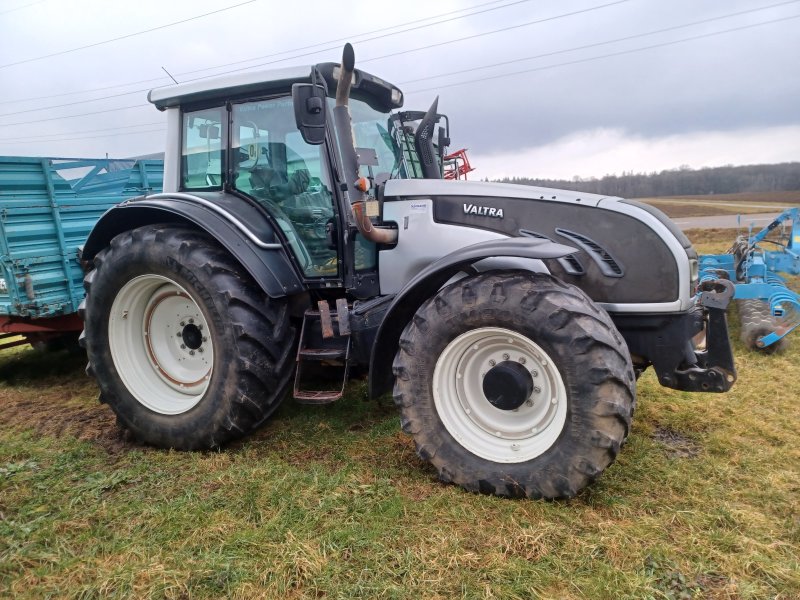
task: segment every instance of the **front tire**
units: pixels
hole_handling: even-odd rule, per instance
[[[471,491],[514,497],[550,498],[571,497],[601,474],[612,463],[629,430],[635,395],[635,377],[627,347],[608,315],[576,287],[567,285],[548,275],[523,272],[492,272],[461,280],[445,288],[421,306],[403,332],[394,364],[394,399],[400,410],[403,429],[414,437],[418,455],[433,464],[443,481],[456,483]]]
[[[120,234],[94,258],[94,269],[86,277],[85,340],[90,370],[97,378],[102,398],[118,416],[118,422],[142,441],[159,447],[182,449],[214,448],[253,431],[278,407],[292,378],[295,331],[290,323],[286,303],[268,298],[226,251],[204,232],[175,225],[151,225]]]

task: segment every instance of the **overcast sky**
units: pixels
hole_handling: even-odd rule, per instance
[[[453,148],[468,147],[478,177],[524,176],[543,177],[601,176],[608,173],[800,160],[800,17],[800,0],[779,3],[775,0],[504,0],[306,1],[266,0],[0,0],[0,155],[101,156],[124,157],[163,151],[165,117],[145,101],[147,89],[171,83],[161,66],[181,81],[242,68],[269,68],[338,60],[343,39],[354,43],[357,66],[397,84],[406,92],[406,108],[426,109],[438,92],[440,110],[451,117]]]

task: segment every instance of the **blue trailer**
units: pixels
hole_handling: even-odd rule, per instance
[[[79,260],[80,250],[97,220],[110,208],[126,199],[148,193],[162,191],[163,161],[150,159],[138,160],[0,156],[0,349],[27,343],[48,345],[77,337],[83,325],[76,312],[83,297],[83,272]]]

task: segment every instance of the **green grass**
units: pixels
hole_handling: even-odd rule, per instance
[[[640,379],[633,432],[618,459],[596,483],[570,502],[514,501],[475,495],[438,483],[432,471],[415,456],[411,440],[401,432],[390,398],[365,403],[365,382],[352,382],[344,399],[327,407],[301,407],[287,400],[270,422],[252,437],[221,452],[187,453],[156,450],[131,443],[115,426],[110,410],[96,402],[97,388],[83,373],[82,358],[17,349],[0,354],[0,597],[27,598],[591,598],[782,598],[800,598],[800,453],[796,447],[800,423],[800,340],[785,353],[773,356],[753,354],[736,345],[739,380],[730,393],[721,395],[675,392],[659,386],[649,371]]]

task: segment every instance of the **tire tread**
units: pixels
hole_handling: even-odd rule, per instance
[[[88,347],[90,360],[87,370],[90,374],[99,373],[98,365],[93,364],[92,357],[110,357],[103,340],[97,339],[92,330],[94,288],[106,278],[106,265],[110,269],[125,256],[155,244],[193,270],[202,274],[208,288],[220,290],[225,308],[221,316],[230,322],[233,333],[235,372],[232,384],[234,389],[225,392],[232,397],[227,404],[227,413],[213,424],[191,424],[191,411],[174,417],[188,422],[166,433],[153,423],[131,422],[119,408],[122,397],[107,382],[100,380],[102,396],[117,414],[118,423],[144,442],[159,446],[180,449],[200,449],[215,448],[250,433],[264,422],[276,409],[288,390],[294,366],[292,359],[296,338],[296,330],[290,322],[286,302],[268,298],[241,266],[207,233],[188,227],[165,224],[144,226],[118,235],[94,257],[94,268],[84,277],[84,287],[87,293],[83,339]],[[265,334],[263,338],[253,332]]]
[[[600,308],[581,290],[545,274],[513,272],[489,272],[461,280],[445,288],[422,305],[403,331],[393,365],[395,379],[394,402],[400,411],[402,430],[414,437],[417,455],[435,467],[441,481],[457,483],[469,491],[510,497],[551,498],[570,498],[595,480],[614,460],[629,431],[635,400],[635,377],[627,347],[607,313]],[[557,443],[542,455],[528,462],[504,465],[479,458],[460,446],[440,422],[433,406],[430,378],[436,358],[426,354],[431,343],[431,332],[451,314],[464,316],[491,306],[502,311],[518,309],[515,314],[543,320],[548,326],[550,336],[570,349],[585,364],[591,365],[589,372],[565,382],[571,398],[587,398],[588,406],[575,420],[581,433],[573,449]],[[427,360],[429,366],[418,373],[416,365]]]

